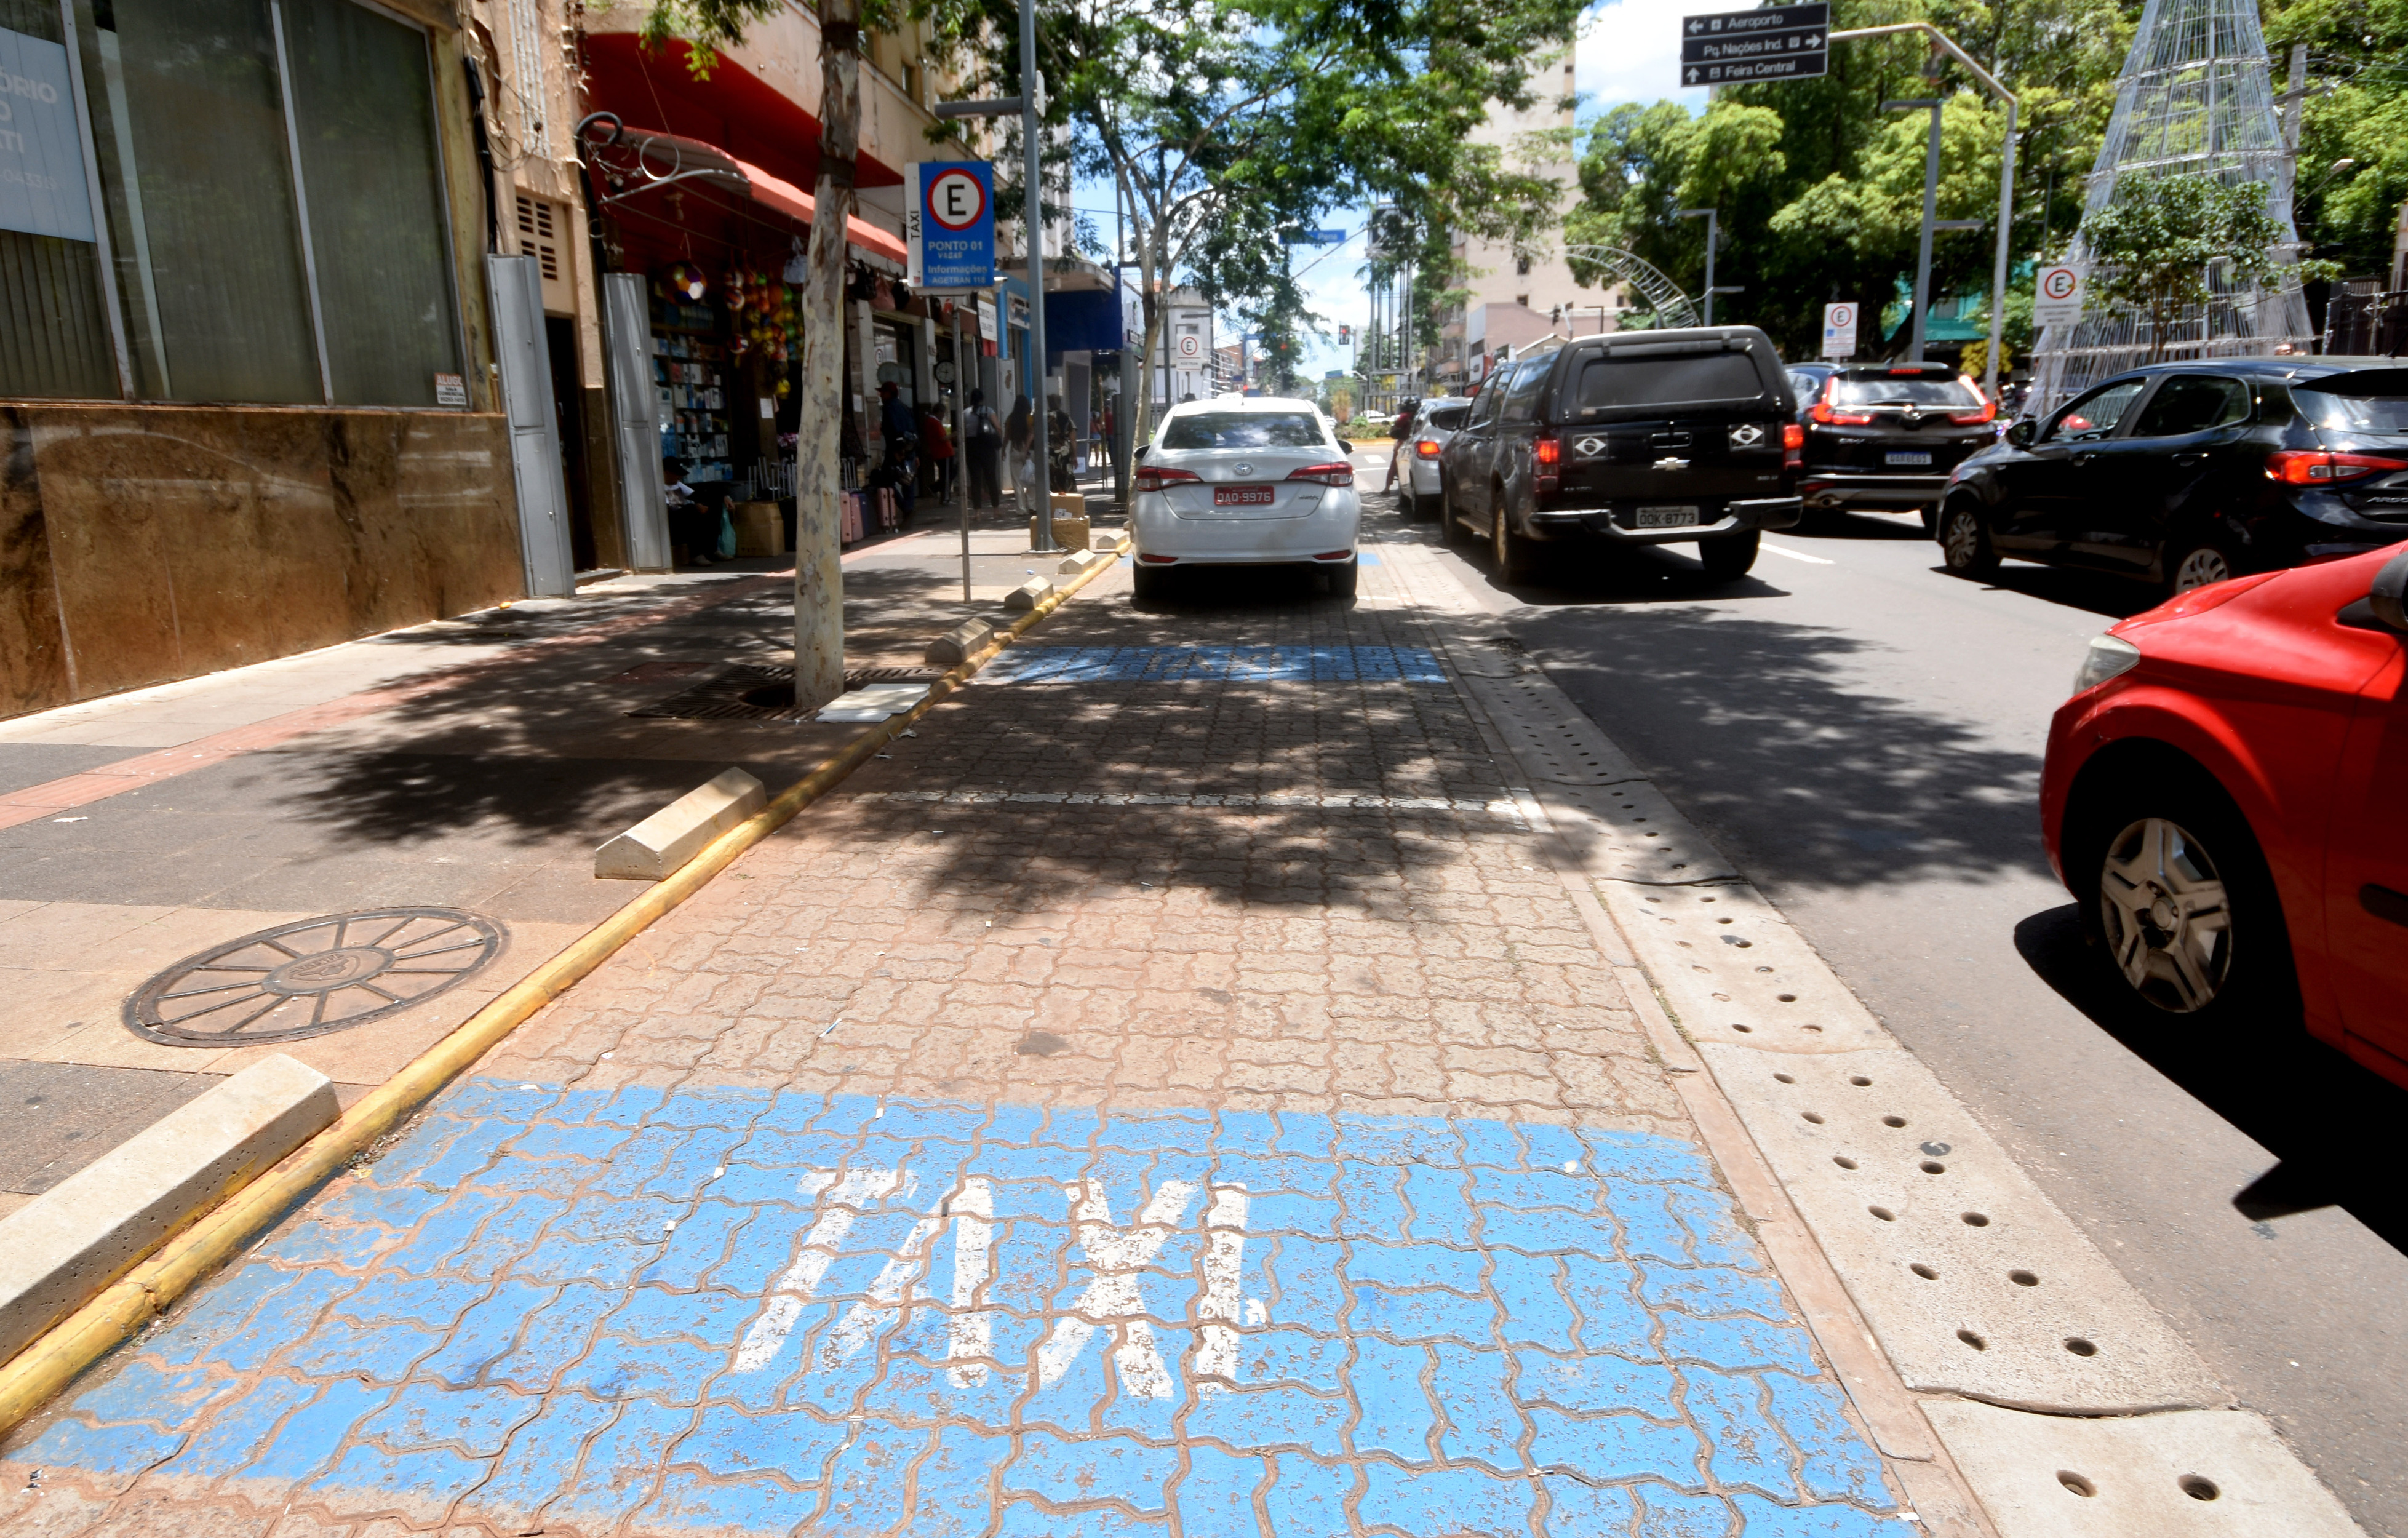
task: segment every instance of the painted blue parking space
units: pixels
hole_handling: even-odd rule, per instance
[[[1114,682],[1393,682],[1442,684],[1446,677],[1433,651],[1423,647],[1265,645],[1209,646],[1016,647],[997,657],[982,675],[982,682],[1033,683]]]
[[[473,1080],[446,1096],[401,1142],[131,1348],[17,1459],[119,1479],[147,1473],[269,1503],[487,1523],[500,1531],[1103,1534],[1905,1535],[1879,1466],[1700,1153],[1664,1135],[1487,1121],[1077,1110],[722,1090],[598,1092]]]

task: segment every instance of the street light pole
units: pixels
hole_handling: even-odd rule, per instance
[[[1909,360],[1924,362],[1927,318],[1941,148],[1942,100],[1935,98],[1885,100],[1881,105],[1882,111],[1929,110],[1929,122],[1923,208],[1920,223],[1918,259],[1912,304]]]
[[[2018,98],[1960,47],[1929,22],[1917,22],[1831,32],[1827,35],[1828,42],[1914,33],[1925,35],[1941,50],[1947,53],[2004,104],[2006,114],[1990,311],[1989,351],[1985,381],[1985,394],[1994,401],[1998,399],[1998,381],[2014,204],[2014,180],[2017,137]]]
[[[1713,323],[1713,298],[1718,291],[1714,282],[1715,255],[1718,243],[1718,209],[1677,209],[1677,218],[1704,218],[1709,225],[1706,247],[1703,314],[1704,325],[1711,327]]]

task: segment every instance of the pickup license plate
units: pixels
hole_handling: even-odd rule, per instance
[[[1681,506],[1643,506],[1636,509],[1634,527],[1642,529],[1694,525],[1699,522],[1699,509],[1693,505]]]
[[[1216,487],[1213,494],[1213,503],[1215,507],[1235,506],[1268,506],[1274,501],[1274,489],[1268,485]]]
[[[1906,452],[1889,452],[1885,454],[1885,464],[1894,467],[1929,467],[1932,463],[1932,453],[1928,451],[1910,451]]]

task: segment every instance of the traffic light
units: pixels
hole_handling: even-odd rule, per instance
[[[1352,327],[1348,324],[1341,324],[1339,329],[1339,340],[1341,345],[1349,345],[1352,341]]]

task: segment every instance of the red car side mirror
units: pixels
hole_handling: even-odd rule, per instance
[[[2374,618],[2385,626],[2396,632],[2408,633],[2408,545],[2404,545],[2376,572],[2368,596],[2368,603]]]

